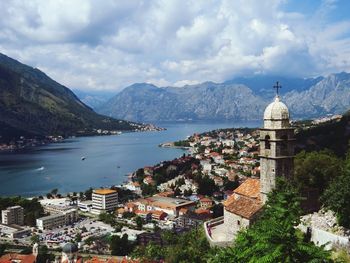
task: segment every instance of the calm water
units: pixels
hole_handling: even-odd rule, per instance
[[[85,190],[90,187],[108,186],[121,183],[126,179],[125,175],[147,165],[153,165],[164,160],[170,160],[180,156],[185,152],[183,150],[157,147],[160,143],[178,140],[194,133],[207,131],[219,128],[240,127],[259,127],[260,123],[230,123],[204,123],[162,124],[168,130],[159,132],[127,133],[117,136],[85,137],[65,140],[61,143],[52,144],[18,153],[12,153],[0,154],[0,196],[18,195],[29,196],[44,194],[57,187],[61,193]],[[85,161],[80,160],[82,156],[86,157]]]

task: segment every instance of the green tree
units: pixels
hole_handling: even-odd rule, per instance
[[[340,173],[342,169],[342,161],[335,156],[335,154],[327,150],[317,152],[308,152],[303,151],[296,155],[295,161],[294,178],[297,184],[301,187],[311,187],[319,189],[320,194],[322,194],[332,180],[336,178]]]
[[[125,234],[121,237],[120,237],[117,235],[113,235],[110,240],[110,246],[111,254],[114,255],[123,256],[129,254],[133,247],[133,245],[132,243],[128,241],[128,236],[129,235]]]
[[[75,237],[75,242],[81,242],[82,241],[82,237],[81,233],[77,233]]]
[[[135,219],[135,223],[136,223],[138,229],[142,229],[143,223],[143,219],[139,216],[138,215]]]
[[[180,235],[174,232],[167,231],[162,234],[162,239],[165,246],[156,245],[151,243],[144,247],[141,246],[136,248],[136,250],[132,253],[132,257],[136,258],[141,259],[141,262],[152,262],[155,260],[163,260],[168,263],[183,263],[192,262],[201,263],[207,262],[209,253],[211,249],[208,243],[202,230],[193,230],[186,233],[180,234]]]
[[[195,176],[195,180],[198,184],[198,192],[199,194],[211,196],[213,193],[213,192],[217,191],[218,187],[215,184],[214,180],[212,179],[207,175],[202,176],[201,174]]]
[[[239,232],[233,246],[222,250],[211,258],[211,262],[230,262],[241,263],[268,262],[331,262],[330,257],[330,252],[325,250],[324,247],[318,247],[312,243],[306,242],[300,232],[296,227],[300,222],[301,209],[300,208],[300,198],[296,190],[288,183],[284,180],[279,180],[277,189],[271,192],[263,213],[260,219],[251,227],[246,230]]]
[[[54,255],[50,253],[47,246],[45,245],[39,247],[38,255],[36,261],[37,263],[41,263],[52,262],[54,259]]]
[[[39,243],[40,241],[40,239],[38,235],[34,234],[35,235],[32,235],[30,239],[32,244]]]
[[[99,215],[99,220],[103,222],[112,226],[114,226],[116,223],[116,219],[114,215],[112,214],[106,213],[102,213],[100,214]]]
[[[328,208],[336,213],[337,218],[339,224],[345,227],[350,228],[350,202],[349,204],[350,196],[350,151],[349,151],[346,158],[345,162],[344,169],[341,175],[336,178],[330,185],[321,198],[321,200],[326,208]]]
[[[84,192],[84,197],[85,195],[86,200],[92,200],[92,194],[93,190],[90,186],[90,188]]]
[[[58,191],[58,189],[56,188],[52,190],[51,189],[51,194],[55,196],[57,195]]]
[[[6,248],[6,244],[0,244],[0,258],[3,254],[4,255]]]

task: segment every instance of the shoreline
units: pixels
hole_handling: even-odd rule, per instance
[[[78,134],[66,137],[60,136],[46,136],[43,138],[38,137],[36,138],[20,138],[15,141],[0,143],[0,154],[13,153],[20,152],[28,149],[35,148],[41,146],[45,146],[54,143],[58,143],[63,142],[68,139],[84,137],[107,136],[118,136],[124,133],[143,132],[153,132],[158,131],[158,132],[167,130],[166,128],[158,127],[154,126],[154,128],[143,130],[132,130],[118,131],[98,132],[82,134]]]

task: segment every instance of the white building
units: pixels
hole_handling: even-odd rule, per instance
[[[63,212],[39,218],[36,221],[37,228],[41,230],[52,229],[54,229],[62,226],[69,225],[77,221],[79,217],[77,209],[71,209]]]
[[[99,214],[101,213],[115,210],[118,206],[118,194],[116,190],[106,189],[97,189],[93,191],[92,198],[92,208],[91,212],[95,214]]]
[[[13,207],[9,207],[5,210],[2,210],[2,224],[9,225],[13,224],[20,225],[24,225],[24,209],[20,206],[11,206]]]
[[[92,208],[92,202],[91,200],[88,200],[84,201],[78,201],[78,206],[79,210],[80,210],[84,212],[91,212]]]

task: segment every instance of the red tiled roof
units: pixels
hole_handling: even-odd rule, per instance
[[[211,202],[212,204],[212,200],[206,197],[202,198],[201,197],[200,202]]]
[[[88,260],[84,260],[85,263],[136,263],[141,262],[137,260],[125,259],[127,258],[119,259],[115,257],[105,258],[99,258],[95,257],[93,258]]]
[[[152,214],[160,216],[164,214],[167,215],[167,213],[163,211],[158,210],[154,210],[150,212],[152,213]]]
[[[242,183],[239,187],[234,190],[234,193],[240,195],[252,198],[260,199],[260,181],[261,180],[257,179],[248,178],[247,180]]]
[[[241,216],[245,218],[250,219],[258,212],[262,209],[263,205],[261,201],[256,199],[249,198],[242,196],[241,197],[237,197],[233,200],[227,205],[225,207],[226,210],[231,213]]]
[[[16,261],[18,261],[22,263],[33,263],[36,261],[36,257],[32,254],[26,255],[14,253],[9,253],[11,254],[6,254],[1,257],[0,258],[0,263],[5,263]]]

